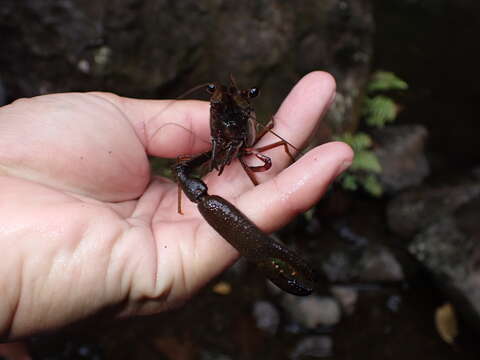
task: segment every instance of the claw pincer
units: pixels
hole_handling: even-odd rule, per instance
[[[257,265],[260,270],[275,284],[283,290],[295,295],[308,295],[314,290],[315,284],[314,273],[307,263],[294,252],[288,249],[264,233],[235,206],[220,196],[208,194],[208,188],[203,181],[190,175],[192,170],[210,159],[212,152],[208,152],[189,160],[184,160],[177,163],[174,169],[179,185],[188,198],[197,205],[200,212],[207,222],[244,257]]]

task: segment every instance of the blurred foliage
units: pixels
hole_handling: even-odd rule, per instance
[[[366,98],[362,115],[364,116],[366,122],[369,126],[378,127],[383,127],[387,123],[393,122],[397,114],[397,110],[395,102],[390,98],[382,95],[378,95],[372,98]]]
[[[335,137],[335,140],[342,141],[350,145],[354,151],[355,155],[352,164],[349,169],[340,176],[339,180],[343,188],[347,190],[353,191],[357,190],[360,186],[368,193],[374,196],[380,196],[383,191],[376,175],[380,173],[382,169],[377,157],[371,149],[372,145],[372,139],[368,134],[361,132],[354,134],[348,133]]]
[[[404,81],[399,78],[391,72],[383,71],[376,71],[372,76],[370,81],[367,86],[367,92],[372,93],[380,91],[399,90],[408,90],[408,84]]]
[[[381,184],[378,177],[382,170],[379,160],[373,150],[373,142],[371,136],[364,132],[359,132],[355,133],[345,133],[333,138],[336,140],[343,141],[351,146],[355,154],[352,164],[348,170],[342,174],[339,180],[343,188],[352,191],[358,190],[360,186],[368,193],[377,197],[382,195],[383,191]],[[393,122],[396,118],[398,113],[398,107],[395,101],[390,97],[381,93],[395,91],[403,91],[409,88],[407,83],[399,78],[394,73],[383,71],[377,71],[372,76],[367,86],[367,94],[364,99],[362,111],[362,117],[366,126],[374,128],[383,128],[385,124]]]
[[[380,128],[386,124],[394,121],[398,112],[398,107],[395,102],[391,97],[382,94],[378,94],[379,92],[402,91],[409,89],[407,83],[399,78],[394,73],[383,71],[377,71],[372,76],[370,81],[367,86],[367,95],[364,100],[362,111],[363,118],[364,118],[367,125]]]

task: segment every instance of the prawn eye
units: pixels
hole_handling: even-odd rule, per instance
[[[253,88],[249,89],[248,94],[249,98],[253,98],[257,96],[258,96],[259,92],[259,88],[257,87],[251,87]]]
[[[207,85],[206,88],[207,92],[211,93],[215,93],[213,92],[217,89],[216,88],[215,84],[211,83]]]

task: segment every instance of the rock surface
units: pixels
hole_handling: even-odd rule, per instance
[[[434,188],[425,188],[413,190],[402,194],[391,202],[388,213],[390,227],[400,235],[412,237],[414,239],[407,248],[410,252],[433,276],[438,286],[448,297],[458,310],[465,321],[480,329],[480,222],[478,221],[480,212],[480,183],[468,179],[457,185]]]
[[[373,21],[370,1],[336,0],[319,1],[309,0],[298,3],[279,1],[237,2],[232,0],[201,2],[191,0],[173,1],[143,0],[101,0],[97,1],[55,0],[3,0],[0,12],[0,31],[2,38],[0,49],[1,76],[11,100],[16,98],[54,92],[69,91],[104,90],[135,97],[176,97],[193,86],[210,81],[226,81],[230,73],[234,74],[242,87],[260,85],[265,89],[256,111],[268,118],[295,82],[307,72],[320,69],[332,72],[338,80],[338,90],[346,100],[341,114],[339,128],[355,120],[359,95],[358,89],[363,87],[367,79],[372,47]]]
[[[319,326],[332,326],[338,323],[341,317],[341,310],[339,304],[331,297],[324,297],[313,295],[306,297],[299,297],[287,294],[283,298],[282,304],[287,312],[289,313],[291,319],[295,322],[308,329],[313,329]]]
[[[347,315],[351,315],[354,313],[356,304],[358,299],[358,291],[352,287],[348,286],[341,286],[337,285],[332,287],[331,291],[334,296],[340,304],[343,312]]]
[[[401,266],[393,254],[387,248],[378,246],[374,247],[372,246],[363,253],[360,259],[358,277],[361,281],[370,282],[395,282],[402,281],[404,277],[403,271]]]
[[[266,301],[257,301],[253,306],[253,315],[255,319],[256,324],[259,329],[263,330],[272,335],[276,333],[280,322],[280,316],[278,311],[275,306],[271,303]]]
[[[420,125],[392,125],[378,130],[374,132],[373,136],[377,146],[375,150],[382,168],[382,172],[379,176],[383,189],[388,193],[394,193],[406,188],[421,184],[422,182],[429,173],[429,166],[424,151],[425,141],[427,136],[427,132],[426,128]]]
[[[388,204],[387,211],[387,219],[390,229],[400,236],[406,237],[410,237],[437,220],[451,214],[461,206],[468,203],[480,195],[480,182],[466,182],[457,186],[444,186],[432,188],[424,187],[405,192],[396,197]]]
[[[354,249],[344,248],[339,248],[331,253],[322,264],[322,269],[330,282],[365,282],[369,283],[392,282],[402,281],[404,276],[402,267],[390,250],[386,247],[378,245],[372,245],[366,247]]]

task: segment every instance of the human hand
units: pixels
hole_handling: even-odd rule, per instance
[[[112,308],[115,316],[155,313],[179,305],[238,258],[238,253],[204,221],[193,204],[185,199],[182,204],[183,216],[177,213],[177,185],[168,180],[151,176],[147,155],[173,158],[182,154],[195,154],[209,149],[209,103],[197,101],[166,101],[129,99],[106,93],[64,93],[19,100],[0,109],[0,245],[4,252],[0,264],[0,338],[11,339],[62,326]],[[352,153],[349,147],[341,143],[329,143],[313,149],[285,170],[289,159],[281,148],[265,152],[273,157],[272,169],[256,175],[262,184],[254,188],[237,162],[226,168],[221,178],[212,173],[205,178],[210,194],[218,194],[230,200],[265,232],[272,232],[317,202],[329,184],[351,161]],[[304,143],[333,98],[335,84],[330,75],[315,71],[304,77],[286,98],[275,118],[275,132],[297,146]],[[258,146],[278,140],[268,133]]]

